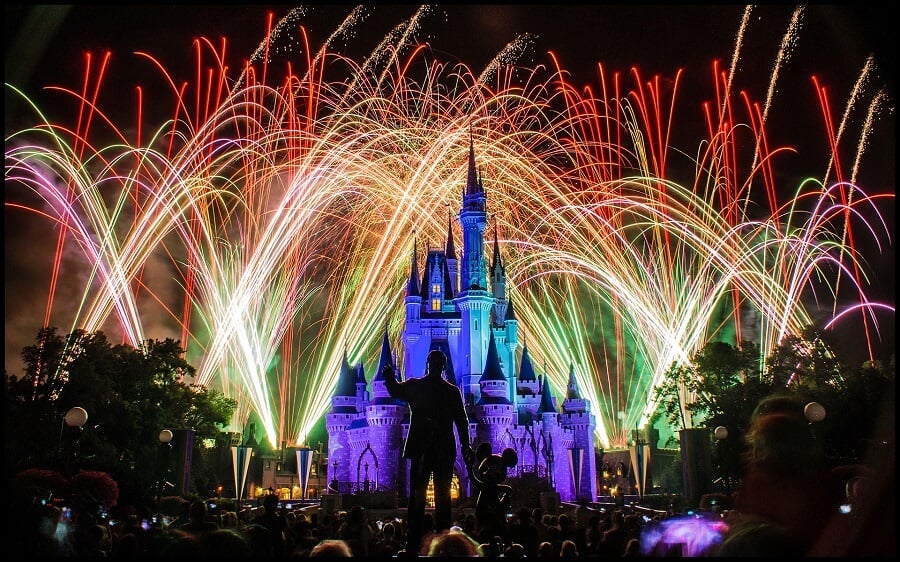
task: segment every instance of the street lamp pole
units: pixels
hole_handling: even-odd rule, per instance
[[[168,429],[164,429],[159,432],[158,439],[161,446],[161,468],[158,474],[159,476],[157,497],[160,498],[165,490],[165,486],[168,480],[169,466],[172,447],[172,440],[174,436],[173,432]]]
[[[74,440],[73,445],[73,460],[77,463],[77,459],[79,452],[80,440],[84,425],[88,418],[88,413],[83,407],[76,406],[69,409],[64,416],[61,426],[60,437],[60,452],[63,452],[62,440],[65,427],[77,428],[77,435]],[[67,469],[71,469],[72,461],[66,457],[65,464]]]
[[[723,448],[723,443],[730,433],[725,426],[719,426],[714,429],[714,436],[717,442],[717,452],[720,477],[723,479],[725,494],[729,496],[731,495],[730,484],[730,478],[728,473],[725,469],[725,464],[722,450]]]

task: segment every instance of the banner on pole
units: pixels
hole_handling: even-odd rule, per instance
[[[252,448],[244,445],[231,447],[234,471],[236,496],[239,503],[243,498],[243,493],[246,482],[250,461],[252,454]]]
[[[643,497],[645,493],[646,481],[650,457],[649,445],[636,445],[631,448],[630,453],[631,461],[634,474],[636,487],[638,488],[638,496]]]
[[[568,449],[569,455],[570,467],[570,471],[573,479],[575,496],[577,500],[579,495],[581,483],[583,449],[577,448]]]
[[[296,450],[298,477],[301,489],[301,498],[306,499],[307,490],[311,469],[313,457],[313,451],[308,447],[302,447]]]

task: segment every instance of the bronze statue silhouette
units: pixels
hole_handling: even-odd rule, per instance
[[[408,505],[408,529],[406,551],[409,555],[417,554],[421,546],[426,500],[426,491],[429,479],[433,474],[435,505],[435,531],[439,532],[450,527],[451,519],[451,501],[450,492],[454,462],[457,456],[456,439],[452,431],[455,424],[464,456],[467,460],[473,456],[468,429],[468,420],[460,388],[441,377],[448,360],[441,350],[432,350],[427,356],[425,377],[409,378],[401,383],[396,380],[394,367],[390,363],[384,366],[382,372],[387,390],[392,397],[405,401],[409,406],[411,412],[409,429],[403,449],[403,457],[410,459],[410,475]]]

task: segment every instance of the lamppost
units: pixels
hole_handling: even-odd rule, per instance
[[[88,418],[88,413],[83,407],[75,406],[68,410],[64,416],[60,434],[60,447],[62,451],[62,439],[64,430],[66,426],[73,428],[77,428],[77,433],[73,443],[72,456],[72,460],[66,459],[65,465],[70,469],[73,462],[77,469],[77,462],[79,453],[80,441],[81,435],[83,431],[83,427]]]
[[[329,485],[329,494],[339,494],[339,482],[337,476],[338,464],[339,464],[337,460],[334,460],[332,464],[333,469],[332,474],[332,479]]]
[[[174,435],[170,429],[162,429],[158,435],[158,439],[160,444],[159,460],[159,472],[158,491],[157,498],[161,497],[165,489],[165,486],[168,481],[169,468],[172,446],[172,442]]]
[[[730,487],[730,478],[728,472],[725,468],[725,461],[722,450],[724,441],[728,438],[729,432],[725,426],[717,426],[714,430],[713,434],[716,440],[718,461],[720,477],[723,481],[725,493],[726,495],[730,496],[731,492]]]
[[[826,411],[823,405],[814,401],[807,404],[804,408],[804,415],[810,423],[816,423],[822,421],[826,416]]]
[[[811,434],[814,440],[818,441],[817,438],[814,424],[818,423],[825,419],[826,413],[824,406],[817,402],[813,401],[807,404],[804,408],[804,415],[809,423]],[[817,446],[821,446],[821,443],[817,443]]]

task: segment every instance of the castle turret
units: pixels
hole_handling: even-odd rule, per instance
[[[566,398],[562,404],[562,412],[560,416],[560,426],[571,432],[573,440],[572,445],[567,448],[568,459],[573,480],[573,486],[578,485],[573,491],[574,500],[581,500],[594,501],[597,496],[597,487],[596,478],[590,477],[596,472],[596,460],[593,454],[594,442],[595,418],[590,410],[588,401],[582,398],[575,374],[574,365],[570,364],[570,370]]]
[[[385,486],[391,489],[399,489],[400,457],[394,453],[402,448],[401,426],[407,407],[402,401],[392,398],[387,390],[382,372],[386,365],[394,365],[386,327],[382,341],[381,352],[377,369],[372,379],[372,398],[365,411],[369,429],[367,441],[375,456],[379,461],[376,474],[369,476],[374,478],[380,486]]]
[[[516,383],[518,414],[520,423],[529,423],[534,418],[541,403],[540,384],[536,377],[531,358],[526,342],[523,350],[519,375]]]
[[[508,382],[501,368],[494,338],[491,334],[489,345],[488,357],[484,372],[480,379],[481,397],[475,405],[474,411],[477,422],[476,437],[477,442],[490,442],[494,450],[499,450],[504,435],[514,419],[515,408],[508,398]]]
[[[351,480],[347,467],[351,456],[349,438],[347,431],[352,422],[358,417],[355,374],[348,364],[345,350],[339,374],[337,384],[332,400],[332,408],[326,415],[326,428],[328,435],[329,458],[332,462],[328,469],[328,482],[335,481],[346,482]]]

